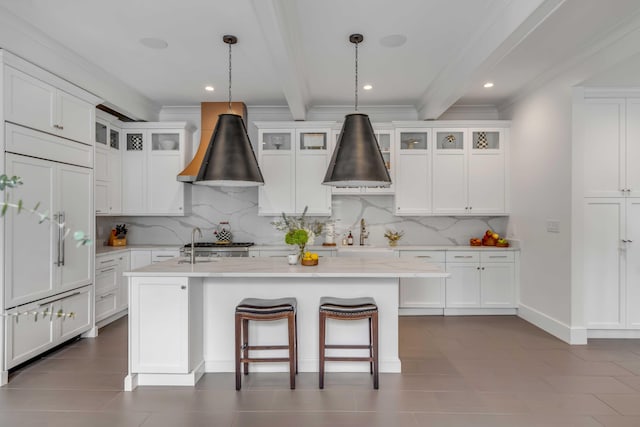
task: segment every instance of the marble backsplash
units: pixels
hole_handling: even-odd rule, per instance
[[[183,217],[97,217],[96,234],[98,243],[106,240],[112,227],[116,224],[126,223],[129,232],[126,238],[130,244],[184,244],[190,242],[192,228],[198,226],[205,236],[199,241],[215,241],[214,231],[219,221],[229,221],[234,241],[251,242],[267,245],[283,245],[284,233],[275,229],[270,222],[278,218],[257,216],[258,188],[216,188],[192,185],[192,213]],[[360,218],[364,218],[370,233],[368,244],[386,246],[387,242],[383,235],[387,228],[406,232],[399,245],[467,245],[470,237],[481,237],[486,229],[490,228],[503,235],[507,229],[508,217],[399,217],[393,215],[393,196],[333,196],[332,219],[335,223],[336,232],[341,235],[352,231],[356,245],[359,237]],[[323,235],[315,241],[318,245],[324,241]],[[323,216],[320,220],[330,220]]]

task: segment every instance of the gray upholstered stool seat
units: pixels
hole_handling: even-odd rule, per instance
[[[236,390],[241,390],[241,365],[244,365],[244,374],[248,375],[248,363],[273,362],[289,362],[290,388],[295,390],[295,375],[298,371],[297,352],[297,300],[293,298],[263,299],[256,298],[244,298],[235,308],[235,358]],[[287,318],[288,334],[288,345],[249,345],[249,321],[273,321]],[[249,350],[283,350],[288,349],[288,357],[250,357]]]
[[[379,385],[378,364],[378,308],[374,299],[370,297],[351,298],[321,297],[319,311],[319,389],[324,388],[325,361],[365,361],[370,363],[370,372],[373,376],[373,383],[374,389],[378,389]],[[326,337],[327,318],[338,320],[356,320],[367,319],[369,328],[369,341],[367,345],[357,344],[326,344]],[[356,349],[369,350],[369,357],[349,356],[326,356],[326,349]]]
[[[320,301],[320,309],[321,311],[346,314],[353,313],[363,313],[377,310],[377,306],[374,299],[370,297],[350,298],[322,297]]]
[[[263,299],[257,298],[245,298],[240,302],[236,308],[236,312],[259,314],[272,314],[290,311],[296,312],[297,302],[296,298]]]

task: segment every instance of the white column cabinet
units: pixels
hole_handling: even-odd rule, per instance
[[[117,124],[116,118],[97,109],[96,113],[95,136],[95,163],[94,167],[95,183],[95,207],[96,215],[120,215],[122,211],[122,157],[121,130]]]
[[[22,200],[26,208],[40,203],[38,211],[49,212],[53,220],[38,224],[37,218],[26,214],[19,214],[14,210],[8,211],[5,222],[5,308],[16,306],[63,291],[91,283],[91,248],[87,246],[76,247],[72,232],[65,236],[65,230],[58,226],[59,221],[74,229],[90,233],[92,227],[91,192],[93,179],[91,169],[18,155],[6,154],[7,174],[21,176],[26,184],[7,191],[13,201]]]
[[[186,188],[184,183],[177,181],[176,177],[184,167],[186,159],[186,152],[190,153],[190,131],[185,123],[167,122],[165,123],[123,124],[122,181],[122,213],[129,215],[166,215],[183,216],[190,205],[190,188]]]
[[[258,214],[264,216],[278,216],[283,213],[300,214],[307,205],[308,215],[325,216],[331,215],[331,187],[322,185],[330,157],[330,149],[331,128],[329,123],[315,122],[313,128],[307,124],[285,122],[274,122],[270,123],[254,123],[258,128],[258,160],[266,185],[259,187],[259,203]]]
[[[585,294],[585,312],[586,326],[591,329],[640,329],[640,316],[637,309],[640,304],[640,253],[638,246],[640,235],[640,198],[586,198],[584,206],[583,257],[583,275]]]

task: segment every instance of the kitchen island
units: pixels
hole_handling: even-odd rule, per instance
[[[375,299],[379,308],[379,372],[401,372],[401,366],[398,354],[398,300],[399,278],[448,277],[440,267],[416,259],[378,258],[326,258],[317,266],[288,265],[285,258],[213,258],[191,265],[176,259],[151,265],[125,274],[129,281],[129,364],[124,390],[133,390],[139,385],[193,386],[205,372],[234,372],[234,309],[240,300],[247,297],[267,298],[296,297],[297,302],[299,372],[316,372],[318,368],[318,304],[321,296],[352,297],[369,296]],[[334,344],[367,342],[368,331],[366,322],[329,322],[326,341]],[[251,342],[259,346],[286,342],[286,326],[278,321],[250,323]],[[334,362],[327,365],[327,371],[368,372],[368,363]],[[286,363],[251,365],[253,371],[287,371]]]

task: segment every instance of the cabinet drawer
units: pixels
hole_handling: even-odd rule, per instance
[[[479,262],[480,258],[479,252],[475,251],[446,251],[446,263],[469,262]]]
[[[446,251],[400,251],[400,258],[415,258],[426,262],[443,263],[446,261]]]
[[[482,263],[503,262],[514,262],[514,253],[511,251],[492,251],[490,252],[484,252],[480,253],[480,259]]]
[[[99,321],[113,314],[117,311],[117,305],[116,292],[115,290],[106,294],[96,297],[95,308],[96,316],[96,321]]]
[[[154,263],[162,262],[173,258],[177,257],[180,255],[179,250],[154,250],[152,251],[151,262]]]
[[[107,267],[100,269],[96,271],[95,282],[95,291],[97,295],[99,295],[107,291],[117,288],[118,284],[118,274],[119,274],[117,266],[113,266]]]
[[[96,256],[96,260],[95,264],[96,272],[97,273],[102,269],[103,269],[117,265],[118,261],[119,255],[99,255],[101,256]]]
[[[74,313],[73,317],[64,317],[60,318],[61,327],[60,332],[60,341],[64,341],[80,334],[91,328],[92,321],[91,314],[92,300],[91,302],[92,294],[89,287],[85,287],[78,292],[74,292],[68,297],[60,301],[61,307],[64,313]]]

